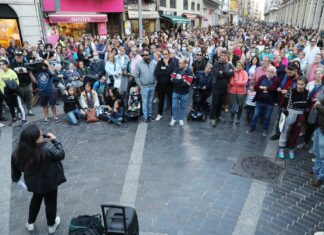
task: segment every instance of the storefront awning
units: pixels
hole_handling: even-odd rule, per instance
[[[142,18],[145,19],[155,19],[159,18],[159,16],[158,12],[154,11],[153,12],[149,11],[142,11]],[[138,11],[128,11],[128,15],[129,19],[138,19]]]
[[[48,15],[50,24],[51,23],[79,23],[98,22],[107,22],[108,20],[107,15],[105,14],[98,14],[94,13],[92,14],[50,14]]]
[[[196,15],[187,13],[182,14],[188,19],[192,20],[196,19]]]
[[[185,23],[190,24],[191,22],[192,21],[188,19],[180,16],[170,15],[160,15],[161,18],[164,19],[171,21],[173,23]]]

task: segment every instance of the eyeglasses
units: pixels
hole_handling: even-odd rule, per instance
[[[0,66],[5,65],[4,63],[0,63]]]
[[[141,56],[149,56],[149,54],[144,54]]]
[[[316,43],[316,41],[311,41],[312,43]]]
[[[197,56],[202,56],[202,54],[197,54]]]

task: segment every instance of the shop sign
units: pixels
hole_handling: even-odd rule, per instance
[[[94,15],[90,16],[82,15],[49,15],[49,19],[50,23],[79,23],[98,22],[107,22],[107,15]]]

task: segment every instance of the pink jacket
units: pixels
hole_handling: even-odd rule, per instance
[[[242,71],[237,71],[235,72],[233,77],[230,80],[228,88],[228,92],[231,94],[246,95],[247,91],[246,90],[246,86],[248,79],[248,75],[246,71],[244,70],[240,70]]]

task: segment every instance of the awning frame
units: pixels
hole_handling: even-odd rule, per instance
[[[50,13],[52,14],[48,14],[49,22],[52,23],[100,23],[107,22],[108,20],[108,18],[106,14],[90,13],[84,13],[80,14],[76,13],[64,14]]]

